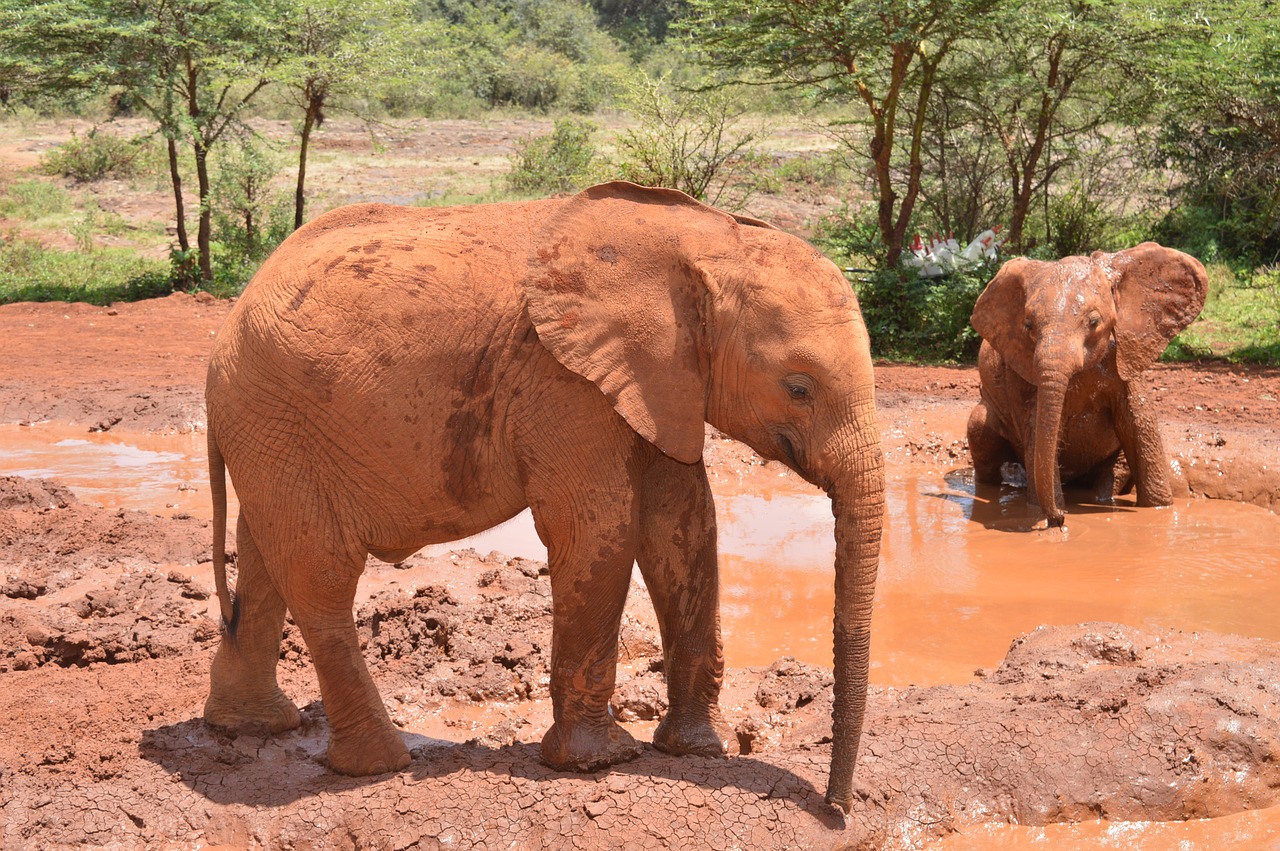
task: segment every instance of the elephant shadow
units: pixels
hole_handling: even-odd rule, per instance
[[[401,731],[413,761],[399,773],[350,778],[333,772],[323,761],[330,728],[318,701],[301,708],[303,722],[298,729],[275,735],[235,733],[214,728],[198,717],[144,731],[138,750],[141,757],[159,766],[198,795],[217,805],[239,804],[254,807],[285,807],[318,795],[333,795],[385,784],[389,795],[404,795],[403,783],[470,782],[467,775],[481,775],[473,781],[490,787],[494,782],[509,785],[518,780],[533,781],[546,788],[545,796],[572,795],[583,782],[637,787],[657,778],[668,791],[673,782],[699,788],[707,793],[731,788],[758,799],[787,798],[817,822],[836,830],[844,824],[841,814],[825,803],[822,792],[809,780],[784,767],[750,756],[719,758],[667,755],[646,743],[637,759],[594,772],[579,774],[554,770],[541,762],[539,744],[524,741],[496,747],[475,742],[458,743]]]
[[[943,475],[947,490],[928,495],[961,506],[969,520],[991,530],[1018,533],[1044,530],[1045,515],[1034,501],[1034,493],[1020,464],[1007,464],[1001,484],[978,483],[972,467],[953,469]],[[1122,498],[1099,500],[1097,493],[1088,487],[1069,485],[1063,488],[1064,502],[1075,516],[1133,511],[1132,501]]]

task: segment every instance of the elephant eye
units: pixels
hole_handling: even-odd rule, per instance
[[[812,397],[813,389],[810,382],[799,376],[794,376],[786,379],[783,383],[785,389],[792,400],[798,402],[806,402],[810,401]]]
[[[1091,313],[1088,317],[1087,322],[1090,329],[1097,329],[1101,323],[1101,316],[1096,313]]]

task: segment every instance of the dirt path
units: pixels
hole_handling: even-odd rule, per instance
[[[354,780],[333,775],[321,763],[327,726],[305,650],[292,629],[286,637],[281,684],[305,706],[302,729],[273,739],[215,733],[198,720],[217,629],[209,617],[209,589],[191,575],[208,556],[209,527],[202,520],[106,510],[82,503],[55,483],[8,479],[0,488],[0,847],[504,847],[667,847],[756,848],[913,847],[971,824],[1012,820],[1031,825],[1096,818],[1163,820],[1213,816],[1269,806],[1280,800],[1280,647],[1260,640],[1094,624],[1040,630],[1015,644],[1001,667],[964,685],[873,690],[858,775],[863,794],[847,823],[821,803],[829,750],[830,677],[826,671],[792,662],[728,673],[723,705],[744,753],[730,760],[676,759],[651,751],[612,771],[580,776],[551,772],[537,761],[537,742],[548,723],[549,583],[540,563],[471,553],[368,568],[381,591],[358,611],[367,657],[394,719],[405,729],[415,761],[399,775]],[[229,306],[177,294],[167,299],[103,308],[61,304],[0,306],[0,423],[53,421],[93,429],[166,432],[202,429],[201,385],[209,343]],[[1273,505],[1280,486],[1280,371],[1176,366],[1155,369],[1151,381],[1169,447],[1191,492]],[[978,391],[974,369],[879,365],[877,385],[887,452],[892,463],[954,468],[968,463],[962,427]],[[659,641],[642,588],[629,603],[616,712],[646,741],[662,708]],[[717,469],[752,466],[748,450],[709,442]]]

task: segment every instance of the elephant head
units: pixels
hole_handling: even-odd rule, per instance
[[[1000,355],[1008,368],[1037,389],[1033,440],[1029,442],[1030,476],[1038,500],[1052,527],[1062,525],[1064,517],[1056,499],[1057,458],[1064,402],[1071,381],[1086,370],[1103,368],[1127,383],[1150,366],[1176,334],[1193,322],[1203,306],[1208,282],[1202,264],[1187,254],[1149,242],[1117,253],[1099,253],[1049,262],[1018,258],[1005,263],[977,300],[971,319],[973,327]]]
[[[840,271],[805,242],[750,219],[733,217],[674,191],[611,183],[589,189],[568,201],[550,218],[538,240],[526,286],[527,309],[541,341],[564,366],[595,383],[634,430],[671,457],[686,464],[700,462],[706,421],[767,457],[780,461],[829,493],[836,521],[835,699],[832,766],[827,799],[848,810],[866,695],[871,615],[883,513],[883,462],[876,416],[868,338],[855,297]]]

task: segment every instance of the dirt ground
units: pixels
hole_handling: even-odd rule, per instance
[[[211,589],[192,574],[210,558],[209,523],[184,515],[165,517],[86,505],[56,481],[0,479],[0,847],[571,848],[906,848],[988,821],[1044,824],[1104,818],[1151,821],[1211,817],[1280,803],[1280,646],[1258,639],[1092,624],[1041,629],[1014,642],[1002,665],[964,685],[872,690],[858,773],[861,797],[847,820],[822,803],[829,748],[830,672],[784,658],[768,668],[728,671],[723,705],[742,752],[731,759],[672,758],[650,749],[634,762],[585,776],[554,772],[539,764],[536,745],[548,723],[549,585],[544,564],[471,551],[368,568],[378,590],[357,612],[367,658],[394,720],[406,730],[414,762],[394,775],[356,779],[335,776],[322,764],[327,725],[305,649],[291,626],[282,651],[281,684],[304,708],[302,729],[272,738],[212,731],[199,719],[218,628],[209,617]],[[58,304],[0,306],[0,424],[53,422],[97,431],[162,432],[202,430],[202,377],[211,338],[230,306],[209,297],[178,296],[108,308]],[[1150,376],[1168,447],[1189,493],[1274,506],[1279,491],[1280,371],[1216,366],[1158,366]],[[955,467],[968,458],[961,425],[978,392],[975,369],[880,364],[876,384],[890,463]],[[615,713],[646,741],[664,705],[660,644],[643,588],[636,587],[628,606]],[[708,459],[720,471],[753,467],[748,449],[709,439]]]

